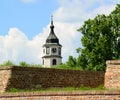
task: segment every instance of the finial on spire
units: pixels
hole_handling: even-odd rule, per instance
[[[53,21],[53,15],[51,15],[51,21]]]
[[[53,15],[51,15],[51,25],[53,25]]]
[[[51,15],[51,26],[50,27],[53,32],[54,25],[53,24],[53,15]]]

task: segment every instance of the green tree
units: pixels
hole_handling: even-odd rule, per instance
[[[68,66],[71,67],[75,67],[76,65],[76,58],[72,57],[74,56],[69,56],[67,63]]]
[[[120,57],[120,5],[118,4],[116,8],[109,16],[101,15],[97,15],[94,19],[90,19],[84,22],[84,25],[79,29],[78,29],[82,34],[83,35],[81,40],[82,44],[83,47],[77,49],[77,53],[79,53],[79,56],[77,60],[77,64],[83,68],[83,69],[88,70],[105,70],[105,64],[106,60],[117,59],[119,59]]]

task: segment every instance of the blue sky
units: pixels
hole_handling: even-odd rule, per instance
[[[10,27],[16,27],[23,31],[24,32],[25,32],[29,39],[31,39],[37,34],[42,31],[42,27],[43,27],[49,23],[51,14],[53,13],[55,9],[57,9],[59,5],[57,1],[55,0],[38,0],[34,1],[28,0],[28,2],[24,0],[23,1],[21,0],[1,0],[0,3],[0,34],[3,35],[7,34],[8,31]]]
[[[81,27],[83,25],[84,21],[90,18],[94,18],[95,16],[99,14],[103,14],[107,15],[111,13],[110,12],[114,10],[116,5],[120,3],[119,0],[67,0],[1,0],[0,3],[0,63],[9,60],[15,63],[19,63],[21,61],[25,61],[28,63],[41,63],[42,61],[41,56],[42,58],[42,51],[43,53],[42,47],[50,31],[50,18],[52,14],[54,16],[54,20],[55,32],[57,36],[59,39],[60,43],[63,47],[62,48],[62,52],[63,62],[67,61],[69,55],[71,55],[77,57],[76,48],[81,47],[82,47],[80,40],[82,36],[81,36],[80,32],[77,32],[77,29]]]

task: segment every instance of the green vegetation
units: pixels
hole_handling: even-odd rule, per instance
[[[68,58],[67,65],[72,68],[76,66],[77,62],[76,63],[76,58],[72,57],[74,56],[69,56]]]
[[[84,22],[84,25],[77,31],[80,31],[81,32],[83,36],[81,40],[83,47],[84,48],[78,48],[77,50],[79,54],[78,60],[79,60],[78,64],[84,68],[82,69],[89,70],[105,70],[105,64],[106,60],[119,59],[120,59],[120,4],[118,4],[113,12],[107,16],[103,15],[97,15],[94,19],[90,19]]]
[[[72,66],[68,65],[68,63],[64,63],[62,64],[61,64],[57,66],[52,66],[52,68],[59,69],[64,69],[77,70],[84,70],[79,67],[75,66],[70,67]]]
[[[0,64],[0,66],[15,66],[15,64],[8,60],[8,61],[3,62],[3,64]]]
[[[89,90],[104,90],[106,89],[102,86],[104,85],[101,85],[95,88],[92,88],[83,86],[79,87],[70,87],[58,88],[56,87],[44,89],[40,88],[42,89],[30,89],[32,90],[28,89],[18,89],[12,88],[7,91],[8,92],[53,92],[58,91],[56,92],[61,91],[76,91]]]
[[[42,65],[40,64],[29,64],[24,61],[22,61],[17,65],[10,61],[6,61],[4,62],[2,63],[4,64],[0,64],[1,68],[3,66],[14,66],[27,67],[33,67],[42,68]],[[64,64],[61,64],[57,66],[52,66],[52,68],[57,69],[66,69],[77,70],[81,70],[83,69],[79,69],[81,68],[76,66],[75,68],[75,66],[71,66],[67,63],[62,63]]]
[[[29,64],[24,61],[23,61],[19,63],[19,66],[26,67],[39,67],[39,68],[43,66],[39,64]]]
[[[12,62],[8,60],[8,61],[3,62],[3,64],[0,64],[0,66],[15,66],[28,67],[38,67],[39,68],[43,66],[39,64],[29,64],[24,61],[22,61],[17,65]]]

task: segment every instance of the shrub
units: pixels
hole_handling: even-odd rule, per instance
[[[0,65],[1,66],[15,66],[14,62],[13,64],[9,59],[8,61],[2,62],[4,63]]]

